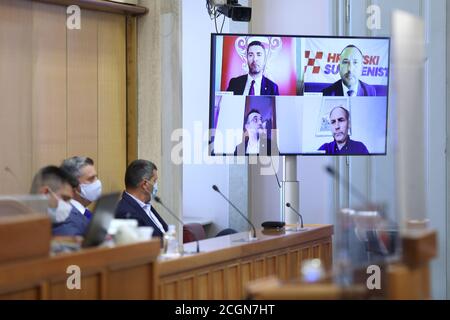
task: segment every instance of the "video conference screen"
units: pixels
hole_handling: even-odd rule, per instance
[[[386,148],[388,103],[390,38],[335,37],[211,34],[210,124],[209,149],[210,155],[386,155]]]

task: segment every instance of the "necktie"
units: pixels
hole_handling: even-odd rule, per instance
[[[255,95],[254,84],[255,84],[255,80],[252,80],[251,85],[249,92],[249,95]]]
[[[353,96],[354,90],[350,90],[347,92],[348,96]]]
[[[86,208],[85,213],[84,211],[84,215],[89,221],[92,217],[92,212]]]

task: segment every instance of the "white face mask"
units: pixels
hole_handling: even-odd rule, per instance
[[[88,184],[80,184],[81,191],[80,194],[83,198],[87,200],[92,202],[98,200],[98,199],[101,195],[102,191],[102,186],[101,182],[98,178],[95,182]]]
[[[58,223],[62,222],[66,220],[70,214],[72,208],[71,204],[67,202],[60,199],[58,199],[58,204],[56,208],[48,208],[48,213],[53,223]]]
[[[155,182],[155,184],[153,186],[152,196],[155,197],[157,193],[158,189],[157,182]]]

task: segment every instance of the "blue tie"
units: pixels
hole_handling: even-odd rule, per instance
[[[93,214],[92,213],[91,211],[86,208],[84,215],[89,221],[91,219]]]
[[[354,90],[350,90],[347,92],[348,96],[352,96],[354,92]]]
[[[252,80],[251,85],[249,92],[249,95],[253,96],[254,94],[255,96],[254,83],[255,85],[255,80]]]

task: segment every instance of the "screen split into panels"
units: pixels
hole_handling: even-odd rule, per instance
[[[247,155],[251,154],[270,155],[386,155],[388,102],[390,38],[254,35],[212,34],[211,44],[210,117],[209,151],[211,155]]]

